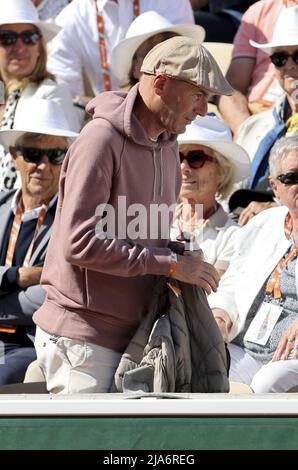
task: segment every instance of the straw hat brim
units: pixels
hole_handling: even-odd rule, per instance
[[[171,27],[165,27],[129,38],[124,39],[118,43],[112,51],[111,58],[111,69],[121,84],[126,84],[129,80],[129,73],[132,63],[133,56],[140,45],[150,37],[163,32],[172,32],[195,39],[199,42],[203,42],[205,35],[205,30],[199,25],[186,24],[174,25]]]
[[[250,173],[250,161],[249,157],[247,153],[241,146],[237,144],[232,142],[218,141],[200,140],[195,138],[189,139],[188,138],[184,139],[182,135],[178,136],[178,141],[179,145],[188,144],[197,144],[202,145],[216,151],[223,156],[228,160],[232,162],[234,166],[234,173],[233,182],[236,183],[242,181],[248,177]]]
[[[28,133],[44,134],[46,135],[59,136],[72,139],[73,141],[78,135],[78,133],[58,128],[50,128],[45,129],[45,128],[40,129],[36,128],[33,129],[28,126],[28,128],[24,128],[21,130],[10,129],[5,131],[0,131],[0,141],[4,147],[8,150],[10,146],[14,146],[17,139],[21,137],[23,134]]]
[[[42,21],[34,22],[33,20],[32,22],[28,22],[28,24],[32,24],[36,26],[41,32],[46,42],[48,42],[52,40],[59,32],[62,28],[56,24],[54,23],[50,23]],[[1,24],[14,24],[19,22],[17,21],[8,21],[10,22],[4,21],[6,22]],[[24,21],[25,24],[28,21]]]
[[[288,40],[283,43],[280,41],[277,43],[272,42],[270,43],[261,44],[256,42],[252,40],[249,40],[250,44],[254,47],[260,49],[264,52],[269,55],[273,54],[274,50],[275,50],[280,47],[295,46],[297,46],[297,39],[292,39],[294,40]]]

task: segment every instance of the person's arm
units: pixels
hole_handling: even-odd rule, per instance
[[[69,150],[61,175],[61,180],[60,188],[62,196],[62,205],[60,217],[62,222],[58,236],[59,240],[59,248],[68,263],[87,269],[115,276],[132,277],[150,274],[167,276],[170,272],[171,262],[171,251],[168,247],[163,248],[154,246],[146,247],[136,242],[123,238],[107,237],[105,233],[101,231],[101,225],[104,221],[104,212],[108,210],[106,203],[110,200],[113,183],[115,176],[121,169],[119,165],[119,149],[123,144],[123,138],[113,130],[108,122],[104,121],[100,133],[96,121],[92,121],[82,131],[79,137]],[[218,278],[215,268],[202,260],[199,254],[191,256],[179,256],[176,273],[177,279],[192,283],[204,288],[208,292],[216,289]]]
[[[231,96],[222,96],[220,97],[218,106],[224,120],[231,128],[236,141],[239,127],[250,115],[248,107],[247,93],[251,80],[252,73],[255,63],[255,59],[251,58],[236,58],[232,60],[226,76],[226,77],[230,84],[235,89],[235,93]]]
[[[0,296],[0,324],[23,325],[32,325],[32,314],[43,304],[45,297],[45,292],[40,285],[34,285],[24,290],[20,290],[4,295]]]

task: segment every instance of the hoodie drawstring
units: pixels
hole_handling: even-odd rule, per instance
[[[156,152],[154,147],[152,150],[154,173],[153,189],[152,198],[153,202],[157,201],[156,200],[156,196],[157,176],[157,169]],[[159,190],[159,196],[162,197],[163,195],[163,190],[164,182],[163,184],[164,179],[163,170],[163,159],[162,148],[160,148],[160,159],[158,160],[159,166],[159,175],[160,179]]]
[[[153,148],[152,151],[153,162],[154,172],[153,189],[152,199],[154,203],[156,200],[156,157],[155,148]]]

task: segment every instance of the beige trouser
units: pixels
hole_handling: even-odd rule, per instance
[[[52,393],[61,394],[88,393],[100,393],[109,392],[114,374],[120,360],[121,354],[100,346],[91,343],[75,340],[65,337],[60,337],[48,334],[37,326],[35,340],[35,346],[37,354],[37,361],[45,376],[48,391]]]

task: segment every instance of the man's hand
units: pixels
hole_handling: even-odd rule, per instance
[[[40,280],[42,271],[42,267],[22,267],[18,269],[18,284],[20,288],[24,289],[30,286],[40,284]]]
[[[238,223],[242,226],[246,224],[251,219],[256,215],[266,209],[277,206],[278,205],[274,202],[262,202],[252,201],[241,213],[239,217]]]
[[[177,260],[177,267],[175,273],[173,274],[173,278],[188,283],[196,285],[202,288],[209,294],[213,291],[216,291],[219,281],[219,276],[215,268],[209,263],[203,260],[203,254],[202,250],[191,252],[184,252],[183,256],[178,255]]]

